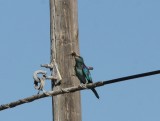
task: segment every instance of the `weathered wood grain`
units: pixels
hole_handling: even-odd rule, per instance
[[[50,0],[50,10],[51,34],[51,62],[52,64],[54,58],[58,64],[60,73],[61,73],[62,79],[61,84],[57,86],[54,85],[54,79],[52,85],[53,90],[57,90],[57,89],[70,87],[78,85],[79,83],[78,79],[74,76],[73,77],[74,71],[74,64],[75,66],[74,58],[70,55],[72,51],[79,53],[78,40],[78,25],[77,6],[77,0]],[[74,93],[70,93],[62,95],[58,95],[53,97],[53,108],[52,106],[53,112],[53,121],[81,121],[81,103],[80,92],[76,92]]]

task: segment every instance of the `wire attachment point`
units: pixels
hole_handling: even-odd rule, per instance
[[[39,93],[39,92],[44,90],[45,81],[47,76],[46,77],[47,72],[42,70],[39,70],[35,71],[33,75],[34,83],[34,88],[40,91],[37,92]],[[38,74],[42,74],[42,77],[38,77]]]
[[[53,69],[53,65],[51,64],[41,64],[41,68],[42,67]]]
[[[60,84],[60,83],[62,79],[62,77],[58,68],[58,64],[57,64],[55,59],[53,59],[53,63],[49,64],[42,64],[41,67],[49,68],[52,72],[51,76],[46,77],[46,79],[54,80],[55,82],[55,86],[59,84]]]

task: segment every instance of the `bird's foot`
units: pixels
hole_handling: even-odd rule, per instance
[[[88,88],[86,86],[86,84],[80,84],[80,87],[84,88]]]

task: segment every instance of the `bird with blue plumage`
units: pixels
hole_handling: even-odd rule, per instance
[[[90,71],[90,69],[94,69],[91,67],[87,67],[84,62],[84,59],[76,53],[74,52],[72,52],[72,56],[76,57],[75,58],[75,73],[78,78],[79,79],[81,83],[86,84],[93,83]],[[99,96],[96,90],[94,89],[96,88],[91,88],[91,89],[97,98],[99,99]]]

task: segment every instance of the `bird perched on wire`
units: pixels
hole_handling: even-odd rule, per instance
[[[76,57],[75,58],[75,63],[76,61],[75,68],[76,76],[77,76],[81,83],[86,84],[93,83],[92,80],[92,78],[89,70],[90,70],[85,64],[83,58],[80,56],[76,54],[78,53],[72,52],[72,56]],[[99,96],[96,90],[94,89],[96,88],[91,88],[91,89],[97,98],[99,99]]]

